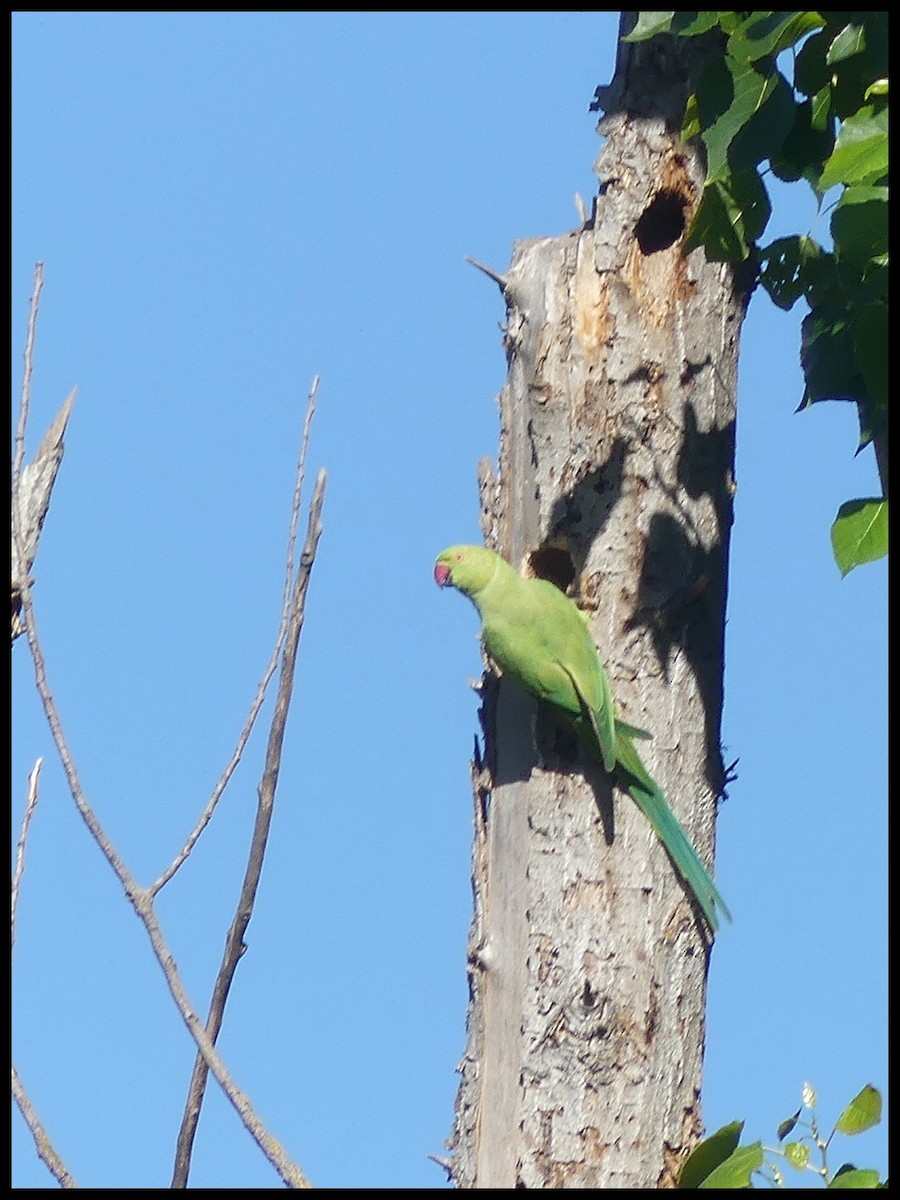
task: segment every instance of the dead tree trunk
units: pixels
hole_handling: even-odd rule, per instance
[[[599,195],[591,219],[569,236],[516,243],[510,271],[499,280],[507,305],[508,381],[501,394],[500,475],[481,469],[483,524],[487,542],[518,566],[566,587],[588,612],[624,720],[653,732],[640,751],[702,856],[711,859],[716,808],[724,783],[719,741],[728,542],[732,513],[735,386],[739,331],[746,301],[727,268],[681,253],[682,236],[698,201],[704,173],[694,150],[681,144],[676,133],[698,56],[710,51],[697,39],[622,46],[613,85],[605,91]],[[484,757],[474,767],[476,829],[468,1036],[452,1144],[452,1176],[460,1187],[655,1187],[669,1185],[701,1125],[699,1108],[709,936],[664,851],[628,796],[614,791],[602,770],[583,761],[571,736],[516,687],[488,673],[483,694]]]

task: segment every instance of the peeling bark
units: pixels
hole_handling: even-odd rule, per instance
[[[735,389],[739,332],[746,301],[727,268],[681,252],[682,238],[699,198],[704,173],[694,150],[680,144],[676,132],[697,55],[710,51],[698,39],[623,46],[600,130],[607,140],[596,165],[601,188],[590,219],[571,235],[516,243],[509,272],[497,278],[506,299],[508,380],[500,396],[501,440],[498,475],[479,465],[485,540],[523,571],[553,579],[587,610],[623,719],[654,733],[640,751],[700,853],[711,861],[716,808],[724,783],[719,743],[728,544],[732,515]],[[600,766],[582,761],[571,734],[516,686],[487,672],[483,692],[484,754],[476,756],[472,777],[476,808],[468,1034],[451,1148],[453,1179],[462,1187],[655,1187],[672,1185],[685,1152],[701,1131],[700,1095],[709,935],[661,845],[628,796],[613,790]]]

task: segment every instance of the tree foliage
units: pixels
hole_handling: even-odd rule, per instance
[[[800,352],[805,381],[801,409],[826,398],[851,401],[858,407],[861,448],[874,444],[883,495],[851,500],[842,505],[832,528],[832,546],[841,573],[887,554],[888,86],[887,12],[811,12],[642,12],[626,41],[640,41],[664,33],[685,37],[720,30],[725,53],[710,57],[685,108],[682,137],[703,139],[708,169],[702,197],[684,244],[686,252],[702,245],[709,259],[747,265],[774,302],[787,311],[802,297],[810,308],[802,323]],[[772,210],[765,177],[769,174],[786,182],[807,181],[821,207],[829,199],[831,247],[826,247],[804,232],[762,243]]]
[[[882,1114],[882,1100],[880,1092],[870,1084],[865,1085],[844,1109],[827,1138],[822,1134],[816,1114],[817,1097],[813,1088],[806,1083],[802,1090],[801,1108],[780,1123],[777,1130],[778,1148],[765,1148],[761,1141],[740,1145],[743,1122],[734,1122],[723,1127],[697,1145],[685,1162],[679,1178],[679,1188],[752,1188],[755,1175],[765,1183],[784,1186],[779,1159],[798,1171],[814,1173],[829,1188],[876,1188],[886,1186],[875,1170],[858,1168],[847,1162],[833,1172],[829,1166],[828,1155],[835,1133],[850,1136],[862,1133],[878,1124]],[[799,1128],[800,1135],[792,1137]]]

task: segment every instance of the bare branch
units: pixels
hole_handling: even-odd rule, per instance
[[[35,266],[33,290],[30,303],[28,327],[24,355],[24,369],[15,442],[15,452],[13,466],[13,483],[17,483],[21,472],[25,449],[25,434],[30,406],[31,382],[33,367],[33,356],[40,296],[43,285],[43,263],[39,262]]]
[[[37,1114],[20,1080],[14,1065],[11,1069],[12,1094],[27,1125],[33,1136],[37,1153],[63,1188],[74,1188],[78,1186],[53,1146],[48,1134]]]
[[[290,614],[290,600],[294,569],[294,555],[311,425],[319,383],[319,376],[315,375],[307,399],[307,406],[297,466],[289,529],[283,599],[278,633],[273,651],[259,684],[233,753],[198,821],[176,858],[150,887],[149,891],[153,897],[168,883],[184,863],[209,822],[221,797],[241,759],[266,695],[269,683],[276,670],[278,659],[285,641]]]
[[[49,1136],[23,1086],[14,1065],[12,1071],[12,1092],[23,1118],[32,1134],[38,1155],[46,1164],[51,1172],[63,1187],[77,1187],[76,1183],[53,1146]],[[18,898],[25,865],[25,848],[30,825],[38,800],[38,783],[44,758],[38,757],[29,776],[28,796],[16,848],[16,858],[11,891],[11,943],[14,948]]]
[[[141,888],[111,844],[85,796],[61,726],[58,712],[47,682],[45,663],[37,633],[29,585],[25,580],[22,593],[24,623],[35,669],[36,685],[73,800],[88,829],[119,881],[127,898],[147,930],[155,956],[165,977],[169,990],[188,1029],[213,1074],[248,1130],[285,1183],[293,1187],[309,1186],[300,1168],[294,1164],[278,1141],[270,1134],[245,1095],[237,1086],[206,1032],[183,986],[179,973],[152,908],[153,897],[148,889]]]
[[[96,816],[87,801],[81,787],[79,777],[64,734],[58,712],[47,680],[46,665],[38,636],[29,582],[23,579],[22,598],[22,615],[34,666],[36,686],[72,797],[80,814],[91,834],[129,898],[141,890],[106,835]]]
[[[278,692],[270,730],[264,770],[258,789],[258,807],[245,876],[235,915],[227,937],[223,959],[215,982],[206,1030],[214,1044],[220,1031],[226,1003],[238,964],[246,948],[243,938],[252,915],[270,828],[287,717],[293,690],[297,650],[305,612],[305,601],[321,529],[321,515],[326,479],[323,469],[318,475],[310,505],[307,533],[295,584],[281,668]],[[172,1187],[187,1187],[192,1148],[206,1087],[208,1068],[206,1056],[198,1055],[195,1063],[177,1144]],[[295,494],[295,509],[300,497],[298,490]]]
[[[115,873],[126,896],[147,930],[155,956],[163,972],[171,994],[188,1029],[218,1082],[248,1130],[285,1183],[293,1187],[309,1186],[301,1170],[289,1157],[276,1139],[269,1133],[244,1093],[240,1091],[216,1050],[185,991],[172,955],[166,943],[152,908],[152,896],[149,890],[140,887],[109,840],[86,798],[62,728],[57,708],[48,684],[45,663],[35,622],[30,586],[25,577],[22,588],[22,611],[25,629],[34,665],[36,685],[74,803],[107,862]]]
[[[311,426],[315,410],[320,377],[317,373],[313,379],[307,398],[307,406],[295,479],[295,486],[292,502],[286,562],[286,566],[282,613],[282,632],[286,631],[290,615],[290,598],[294,573],[294,557],[301,504]]]
[[[17,842],[16,853],[16,859],[11,890],[11,945],[15,945],[15,928],[17,904],[21,881],[24,870],[25,847],[30,824],[38,799],[38,782],[43,762],[43,758],[39,756],[29,776],[29,784],[28,797]]]
[[[482,272],[496,283],[504,295],[508,286],[508,278],[499,272],[470,256],[465,256],[465,261],[472,265]]]
[[[172,997],[206,1064],[250,1133],[286,1185],[301,1188],[310,1187],[306,1177],[264,1125],[245,1094],[236,1085],[190,1001],[153,909],[154,892],[138,884],[106,835],[85,796],[48,682],[46,668],[36,624],[27,570],[18,577],[22,620],[34,667],[36,686],[73,801],[90,833],[117,878],[125,894],[145,928]],[[25,354],[25,374],[19,413],[13,469],[14,488],[21,478],[30,391],[34,340],[42,272],[39,263],[36,274]],[[71,1179],[52,1147],[14,1071],[12,1092],[37,1141],[39,1153],[57,1175],[57,1168],[67,1179]],[[20,562],[25,560],[23,537],[13,504],[13,536]],[[312,501],[316,508],[316,530],[325,478],[322,472]],[[284,676],[292,639],[289,631],[283,669]],[[302,577],[307,556],[305,551],[300,570]],[[292,613],[297,611],[297,590]],[[313,559],[306,563],[307,577]],[[293,655],[297,644],[293,639]]]
[[[157,959],[163,971],[171,995],[209,1068],[246,1127],[284,1183],[293,1188],[307,1188],[311,1185],[299,1167],[291,1159],[281,1144],[267,1129],[253,1108],[248,1096],[238,1088],[196,1013],[184,989],[181,979],[152,908],[152,902],[146,891],[130,899],[146,927]]]

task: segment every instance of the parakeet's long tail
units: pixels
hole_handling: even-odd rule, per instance
[[[726,904],[698,853],[667,803],[662,791],[646,770],[630,738],[619,731],[617,739],[617,765],[622,783],[647,819],[662,843],[679,873],[692,892],[711,927],[715,931],[719,926],[717,909],[730,922],[732,918]]]

